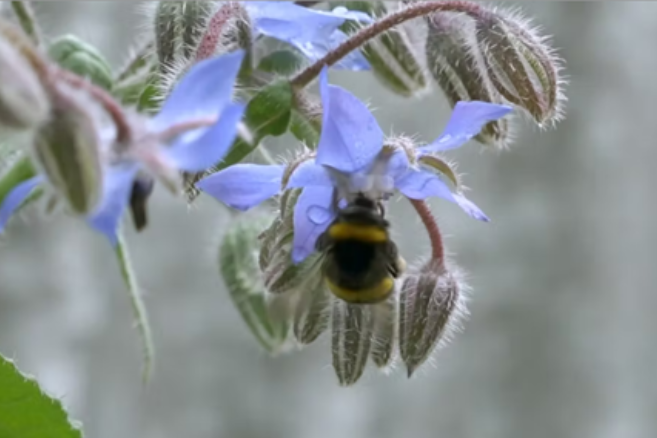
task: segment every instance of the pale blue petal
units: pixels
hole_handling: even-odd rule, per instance
[[[408,156],[405,150],[401,149],[396,149],[390,157],[387,164],[386,170],[386,174],[388,175],[396,181],[404,175],[410,166]]]
[[[423,200],[429,197],[439,197],[455,203],[461,207],[467,214],[476,219],[483,221],[488,222],[488,218],[476,205],[460,194],[453,194],[446,183],[442,181],[439,177],[431,172],[413,169],[409,169],[403,177],[399,178],[396,184],[397,189],[405,196],[411,199]]]
[[[424,147],[418,148],[419,156],[427,153],[447,150],[457,148],[465,143],[478,134],[487,123],[500,119],[512,111],[512,107],[508,106],[479,101],[459,101],[455,106],[446,127],[441,135],[432,143]]]
[[[334,219],[336,215],[332,208],[333,188],[327,187],[306,187],[299,197],[295,206],[294,215],[294,234],[292,254],[292,262],[299,263],[315,251],[315,245],[318,238],[328,227]]]
[[[318,186],[329,187],[334,185],[330,175],[324,167],[315,163],[314,160],[307,160],[300,164],[293,172],[288,181],[286,188],[300,188],[310,186]]]
[[[218,57],[204,60],[197,63],[189,70],[167,98],[160,111],[151,121],[152,130],[159,131],[172,125],[201,117],[208,117],[220,114],[232,98],[234,84],[244,57],[244,51],[238,50]]]
[[[23,203],[29,196],[34,188],[35,188],[45,180],[45,177],[39,175],[24,181],[15,186],[5,197],[3,202],[0,206],[0,233],[3,231],[7,223],[14,213]]]
[[[189,172],[201,172],[219,163],[230,149],[236,136],[238,124],[242,117],[246,106],[242,104],[229,104],[224,110],[220,117],[219,121],[191,142],[186,142],[184,136],[170,147],[163,150],[163,153],[177,169]]]
[[[344,17],[344,18],[353,20],[365,23],[371,23],[375,20],[371,16],[364,12],[353,10],[355,11],[350,10],[343,6],[339,6],[332,9],[331,13],[335,15]]]
[[[327,70],[325,66],[320,75],[320,91],[323,109],[323,123],[317,150],[316,163],[329,166],[343,172],[353,172],[368,166],[381,150],[383,146],[383,134],[376,120],[367,107],[355,96],[342,88],[328,84]]]
[[[349,37],[341,30],[335,30],[330,36],[313,41],[307,41],[302,43],[294,44],[309,60],[316,61],[322,58],[331,51],[337,47]],[[371,70],[371,66],[368,61],[360,50],[353,50],[331,67],[338,70],[363,71],[367,71]]]
[[[132,187],[136,174],[139,169],[139,164],[132,164],[115,166],[107,168],[104,177],[103,195],[99,205],[87,220],[90,226],[108,238],[112,246],[116,246],[118,239],[118,231],[121,220],[129,202]]]
[[[275,38],[296,45],[300,43],[324,40],[329,38],[332,32],[344,23],[345,18],[328,12],[315,10],[296,5],[292,2],[280,2],[276,1],[266,2],[256,1],[243,3],[251,17],[258,32],[270,37]]]
[[[196,187],[225,204],[238,210],[245,211],[278,194],[281,189],[281,181],[285,166],[279,165],[236,164],[202,179],[196,183]]]

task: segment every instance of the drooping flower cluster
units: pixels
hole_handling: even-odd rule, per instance
[[[302,345],[311,343],[331,326],[333,364],[341,385],[356,383],[370,359],[379,369],[390,366],[398,352],[410,376],[451,333],[463,312],[463,286],[458,269],[445,258],[441,232],[425,200],[436,196],[451,202],[475,219],[488,222],[488,217],[464,194],[453,168],[440,154],[472,140],[499,147],[509,144],[509,115],[514,105],[543,126],[561,117],[563,98],[559,59],[537,34],[514,16],[467,1],[403,2],[395,8],[388,2],[341,2],[320,10],[292,2],[155,2],[151,19],[153,35],[120,72],[114,73],[100,53],[71,35],[54,40],[44,51],[30,25],[20,28],[0,20],[0,135],[11,134],[19,148],[19,158],[0,180],[0,234],[18,209],[45,194],[49,205],[61,205],[108,239],[116,250],[146,341],[149,332],[122,240],[122,221],[129,210],[138,231],[147,225],[147,202],[155,182],[178,194],[187,184],[235,209],[245,211],[273,198],[279,210],[267,227],[237,221],[234,229],[227,230],[220,252],[221,272],[234,302],[260,343],[275,352],[292,339]],[[384,211],[386,202],[397,194],[409,200],[425,227],[433,251],[425,264],[400,275],[389,298],[375,304],[354,304],[331,295],[321,266],[327,255],[316,244],[344,209],[362,195],[378,207],[385,224],[397,225]],[[418,144],[406,137],[387,137],[365,104],[345,89],[328,83],[328,68],[372,72],[388,90],[409,98],[430,90],[432,78],[454,109],[441,135],[428,144]],[[292,132],[304,145],[300,154],[288,162],[264,164],[241,162],[258,148],[267,156],[263,138]],[[305,87],[319,79],[319,96],[313,96]],[[414,27],[424,26],[426,37],[418,40]]]
[[[431,163],[438,162],[450,169],[436,153],[459,147],[481,131],[483,126],[508,114],[512,109],[506,106],[481,102],[460,102],[456,107],[443,133],[431,143],[418,147],[402,147],[386,140],[383,132],[365,104],[344,88],[328,84],[327,69],[323,68],[319,81],[319,85],[323,111],[322,130],[316,151],[286,164],[275,165],[237,164],[202,179],[196,184],[201,190],[231,207],[245,211],[274,196],[284,194],[290,190],[301,189],[293,210],[293,240],[288,262],[265,267],[263,275],[267,278],[279,280],[279,275],[296,264],[302,263],[316,251],[316,241],[336,217],[336,192],[338,201],[348,202],[356,193],[364,193],[378,201],[384,201],[397,192],[410,199],[421,201],[431,197],[439,197],[455,203],[473,218],[488,222],[487,216],[461,192],[454,193]],[[312,293],[323,284],[306,291],[307,283],[294,276],[321,276],[319,272],[300,269],[286,279],[285,293],[293,300],[300,294]],[[446,274],[444,260],[432,260],[429,265],[436,278]],[[333,332],[346,329],[334,315]],[[337,310],[350,314],[358,311],[340,307],[352,304],[337,304]],[[327,306],[331,305],[324,290],[317,295]],[[357,380],[359,375],[344,376],[344,384]],[[427,343],[425,353],[433,349],[435,343]],[[317,305],[302,299],[301,306]],[[409,369],[413,369],[420,363],[408,363]],[[435,326],[436,331],[445,328],[440,324]],[[367,357],[369,346],[363,350]],[[314,258],[310,264],[316,266]],[[344,321],[354,322],[345,317]]]

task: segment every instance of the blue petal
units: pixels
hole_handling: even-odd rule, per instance
[[[242,104],[229,104],[224,110],[220,117],[219,121],[205,131],[190,142],[183,136],[169,148],[164,149],[163,153],[173,164],[178,169],[190,172],[201,172],[219,163],[224,157],[232,145],[237,132],[237,127],[246,107]]]
[[[306,57],[312,61],[316,61],[322,58],[327,54],[338,46],[348,38],[346,34],[340,30],[336,30],[328,37],[295,45]],[[363,71],[367,71],[371,70],[371,66],[363,54],[360,50],[353,50],[331,67],[340,70]]]
[[[405,196],[412,199],[419,199],[423,200],[429,197],[439,197],[455,203],[461,207],[467,214],[476,219],[487,222],[490,220],[476,205],[460,194],[453,194],[447,185],[436,175],[431,172],[413,169],[409,169],[403,177],[399,178],[396,184],[397,189]]]
[[[273,1],[269,2],[246,2],[245,5],[252,19],[257,30],[264,35],[294,44],[327,39],[331,33],[344,23],[344,17],[326,12],[318,11],[296,5],[292,2],[284,2]]]
[[[201,61],[195,64],[176,86],[164,103],[161,110],[151,121],[154,130],[159,131],[178,123],[202,117],[213,116],[222,112],[224,108],[231,100],[235,81],[244,57],[244,51],[239,50],[222,56]]]
[[[410,166],[408,156],[405,150],[401,149],[396,149],[390,157],[387,164],[386,170],[386,174],[393,178],[396,181],[404,175]]]
[[[344,18],[358,21],[366,23],[371,23],[375,20],[371,16],[364,12],[356,10],[352,11],[343,6],[339,6],[332,9],[331,13],[335,15],[344,17]]]
[[[295,206],[294,215],[294,234],[292,254],[292,262],[299,263],[315,251],[315,246],[317,239],[328,227],[334,219],[336,215],[332,208],[333,188],[325,187],[306,187],[299,197]]]
[[[328,84],[327,70],[325,66],[320,75],[320,91],[323,108],[323,119],[322,130],[317,150],[316,163],[323,165],[327,165],[343,172],[351,172],[361,169],[370,164],[382,149],[384,136],[376,120],[365,105],[352,94],[342,88]]]
[[[87,220],[90,226],[108,238],[112,246],[116,246],[118,239],[118,231],[121,220],[128,204],[133,184],[136,174],[139,169],[139,164],[131,164],[129,165],[121,165],[107,168],[104,177],[104,190],[102,198],[98,207],[90,216]]]
[[[227,205],[238,210],[245,211],[276,195],[281,189],[281,181],[285,166],[278,165],[237,164],[206,177],[197,182],[196,186],[201,190]]]
[[[479,101],[458,101],[455,107],[444,131],[435,141],[428,145],[417,149],[420,155],[428,153],[453,149],[459,147],[478,134],[485,125],[490,122],[501,118],[512,111],[512,107]]]
[[[5,226],[14,213],[23,203],[27,199],[34,188],[45,180],[45,177],[39,175],[24,181],[14,187],[6,196],[0,208],[0,233],[3,232]]]
[[[317,186],[330,187],[334,185],[330,175],[324,167],[315,163],[313,160],[307,160],[300,164],[294,171],[290,177],[286,186],[286,188],[300,188],[310,186]]]
[[[258,31],[263,34],[295,45],[306,42],[324,40],[330,37],[331,33],[344,23],[345,17],[338,14],[322,11],[318,11],[297,5],[292,2],[265,1],[261,2],[246,2],[245,5],[251,16]]]

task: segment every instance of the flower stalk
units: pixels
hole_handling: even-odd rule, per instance
[[[431,243],[432,253],[431,260],[435,263],[439,263],[440,268],[444,268],[444,249],[442,236],[437,223],[433,214],[425,201],[412,199],[409,200],[421,219],[427,231]]]
[[[332,66],[351,52],[357,49],[370,40],[398,25],[412,19],[420,17],[437,11],[446,12],[459,12],[474,15],[480,13],[481,7],[474,3],[459,1],[431,2],[427,1],[411,4],[396,12],[392,13],[357,32],[332,51],[302,71],[290,81],[294,87],[302,88],[311,83],[320,73],[324,66]]]

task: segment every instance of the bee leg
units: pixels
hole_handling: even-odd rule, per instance
[[[397,246],[391,240],[388,243],[387,253],[389,259],[388,270],[393,277],[396,278],[400,277],[406,268],[406,262],[399,254]]]

